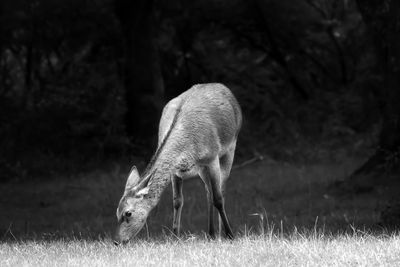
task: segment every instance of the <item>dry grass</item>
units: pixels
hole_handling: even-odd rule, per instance
[[[144,265],[165,266],[342,266],[396,266],[400,261],[400,235],[386,231],[375,234],[379,220],[379,206],[384,204],[384,197],[388,191],[383,191],[378,195],[365,194],[357,197],[336,198],[327,194],[326,186],[336,180],[347,176],[361,161],[347,159],[341,163],[317,164],[304,166],[268,161],[260,162],[234,170],[228,185],[227,198],[228,214],[238,238],[233,241],[210,241],[203,238],[206,227],[206,213],[205,195],[202,183],[198,180],[184,181],[185,203],[182,216],[185,235],[181,240],[171,237],[169,229],[172,219],[171,194],[169,188],[148,221],[148,229],[141,232],[139,239],[123,247],[115,247],[110,241],[115,221],[115,209],[122,192],[129,166],[115,166],[106,170],[84,173],[77,177],[60,177],[38,183],[29,182],[4,184],[0,189],[1,200],[0,205],[0,230],[3,235],[0,244],[0,266],[140,266]],[[360,232],[355,229],[368,229]]]
[[[400,235],[372,235],[361,233],[346,234],[334,236],[322,233],[306,234],[294,233],[287,237],[276,235],[271,232],[264,235],[252,235],[244,236],[233,241],[209,241],[203,238],[189,236],[179,240],[172,238],[166,238],[162,240],[140,240],[121,247],[114,246],[109,240],[93,241],[81,241],[77,240],[65,241],[31,241],[6,243],[0,244],[0,266],[7,266],[398,266],[400,259]]]

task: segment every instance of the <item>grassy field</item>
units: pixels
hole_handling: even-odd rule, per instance
[[[193,179],[184,182],[185,202],[182,215],[183,238],[177,239],[171,236],[172,204],[170,188],[165,192],[159,205],[150,216],[147,226],[139,235],[137,240],[123,247],[115,247],[110,240],[116,223],[115,210],[123,190],[129,166],[114,164],[72,177],[58,176],[46,180],[5,183],[0,188],[0,211],[2,215],[0,221],[0,266],[55,266],[59,265],[86,266],[163,265],[240,266],[244,265],[299,266],[321,265],[340,266],[379,266],[398,265],[400,261],[400,236],[395,232],[381,229],[379,211],[396,192],[384,187],[367,194],[339,197],[330,195],[327,187],[333,182],[344,178],[359,165],[362,159],[346,159],[340,162],[299,165],[265,160],[234,169],[227,187],[227,211],[237,238],[233,241],[208,241],[204,233],[207,223],[204,186],[200,180]]]
[[[6,243],[0,244],[0,266],[142,266],[397,266],[400,262],[400,235],[371,235],[355,231],[353,234],[327,235],[322,232],[310,234],[293,233],[289,236],[281,236],[270,233],[262,235],[250,235],[238,238],[233,241],[209,241],[203,238],[194,236],[178,239],[170,237],[159,240],[139,240],[122,247],[116,247],[109,240],[97,241],[31,241]]]
[[[360,163],[360,159],[348,159],[340,163],[324,163],[305,165],[299,165],[265,160],[233,170],[227,185],[227,196],[226,203],[228,215],[235,232],[240,233],[259,226],[261,215],[266,222],[287,227],[314,227],[315,221],[320,225],[325,225],[329,230],[344,229],[351,225],[361,228],[365,227],[369,228],[379,223],[379,208],[385,204],[385,198],[390,197],[390,192],[382,191],[379,196],[366,194],[355,197],[350,196],[339,198],[329,195],[326,187],[333,182],[346,176]],[[115,164],[102,169],[80,174],[74,177],[58,176],[48,180],[17,182],[3,184],[0,188],[0,214],[0,232],[4,239],[38,238],[79,236],[91,238],[108,237],[112,234],[116,222],[115,211],[124,187],[129,166],[123,166]],[[206,230],[207,220],[207,210],[204,186],[199,178],[183,182],[185,202],[182,214],[182,231],[200,234]],[[172,200],[170,187],[164,194],[158,206],[152,213],[148,221],[149,237],[157,237],[161,233],[170,231],[172,219]],[[147,237],[148,233],[142,230],[141,235]]]

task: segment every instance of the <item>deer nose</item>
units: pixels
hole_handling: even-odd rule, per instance
[[[124,245],[128,243],[128,241],[123,240],[125,241],[119,241],[121,240],[114,239],[113,242],[114,245],[117,246]]]
[[[113,240],[114,245],[118,246],[122,244],[121,239],[118,232],[119,231],[119,227],[118,226],[113,237],[112,242]]]
[[[119,232],[119,228],[118,228],[112,240],[114,245],[118,246],[126,244],[128,241],[129,240],[125,240],[120,236]]]

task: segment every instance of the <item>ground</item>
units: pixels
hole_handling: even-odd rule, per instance
[[[184,181],[185,203],[182,216],[184,234],[178,238],[171,233],[172,210],[171,189],[167,189],[159,205],[151,215],[146,226],[135,240],[124,246],[113,246],[112,237],[116,221],[115,210],[122,193],[129,168],[128,164],[113,163],[97,170],[70,177],[57,175],[51,179],[27,182],[15,182],[3,184],[0,189],[1,198],[0,209],[2,216],[1,221],[0,266],[140,266],[144,265],[161,266],[319,266],[332,265],[336,266],[375,265],[395,266],[400,260],[400,238],[398,232],[380,227],[380,210],[392,192],[382,188],[371,193],[354,196],[335,196],[330,194],[329,185],[347,176],[366,159],[348,158],[338,163],[293,164],[266,159],[241,166],[237,164],[233,171],[227,187],[227,211],[236,236],[234,241],[223,239],[209,240],[206,235],[206,208],[204,187],[199,179]]]
[[[359,233],[355,231],[352,234],[333,236],[318,232],[305,234],[295,233],[286,237],[269,233],[254,236],[250,235],[240,237],[233,241],[210,241],[203,238],[192,236],[187,236],[181,239],[171,238],[164,238],[160,240],[149,239],[133,242],[125,246],[115,246],[108,240],[99,240],[95,241],[79,240],[37,241],[13,242],[0,244],[0,266],[397,266],[400,261],[400,239],[398,235],[382,235],[376,236],[365,233]]]
[[[230,180],[228,181],[226,202],[227,212],[234,230],[237,234],[260,231],[260,224],[273,224],[285,229],[302,228],[324,227],[330,231],[347,231],[352,226],[359,228],[375,229],[379,228],[380,210],[385,204],[385,197],[368,194],[353,196],[332,196],[327,189],[330,184],[347,176],[365,159],[346,159],[341,162],[298,165],[266,159],[233,169]],[[4,240],[31,237],[35,238],[81,236],[86,238],[109,237],[113,234],[116,221],[115,211],[125,183],[129,167],[115,163],[96,171],[86,172],[73,177],[58,176],[44,181],[18,182],[3,184],[0,189],[1,198],[0,211],[2,215],[0,229]],[[184,194],[185,200],[182,217],[182,232],[202,235],[207,229],[207,217],[204,186],[198,178],[184,181]],[[172,206],[171,191],[169,187],[164,194],[158,206],[151,214],[147,226],[141,233],[142,237],[157,237],[161,233],[170,234],[172,221]]]

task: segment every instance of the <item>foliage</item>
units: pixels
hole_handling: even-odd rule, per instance
[[[360,134],[371,133],[376,134],[376,129],[379,124],[382,105],[379,84],[381,77],[374,73],[374,58],[359,14],[353,2],[347,1],[244,1],[222,2],[217,6],[214,1],[208,1],[202,6],[197,3],[179,8],[181,16],[164,18],[160,23],[166,31],[161,31],[162,44],[172,44],[174,39],[180,37],[173,48],[160,45],[167,59],[165,64],[172,62],[180,63],[172,68],[176,77],[167,72],[164,79],[180,86],[182,81],[190,77],[191,83],[213,81],[222,81],[230,87],[238,97],[245,114],[245,125],[241,139],[245,147],[252,148],[244,154],[267,151],[274,157],[286,159],[298,158],[319,159],[318,155],[313,156],[307,147],[318,146],[327,150],[334,150],[341,146],[348,146],[360,139]],[[359,141],[367,147],[372,145],[374,137],[366,136]],[[183,10],[196,16],[189,18]],[[182,21],[190,21],[182,26]]]
[[[110,12],[110,1],[40,1],[32,2],[18,1],[14,4],[7,0],[4,5],[0,63],[3,74],[0,78],[2,84],[0,96],[1,124],[0,131],[2,151],[2,159],[0,165],[5,172],[3,179],[20,174],[14,171],[24,165],[29,165],[28,169],[32,167],[29,161],[33,161],[44,154],[48,161],[56,155],[78,156],[82,153],[86,154],[120,150],[126,143],[120,118],[124,110],[121,88],[118,75],[120,46],[117,23]]]
[[[312,0],[292,1],[263,0],[245,1],[164,1],[154,1],[155,9],[156,39],[161,56],[161,66],[166,87],[165,100],[169,99],[196,83],[217,81],[227,84],[238,97],[245,115],[245,121],[238,153],[239,157],[247,157],[253,153],[268,153],[273,157],[288,160],[320,158],[311,147],[319,146],[326,151],[349,145],[361,138],[362,148],[371,146],[380,117],[380,76],[374,74],[374,61],[361,19],[353,1],[341,0],[316,1]],[[124,55],[121,28],[115,17],[113,0],[57,1],[41,0],[32,2],[20,0],[2,2],[0,9],[1,28],[0,33],[0,144],[2,148],[0,168],[8,171],[10,177],[19,176],[14,170],[27,165],[38,154],[48,158],[83,155],[90,159],[94,155],[122,155],[128,151],[147,156],[153,149],[135,149],[126,136],[123,118],[126,106],[121,80]]]

